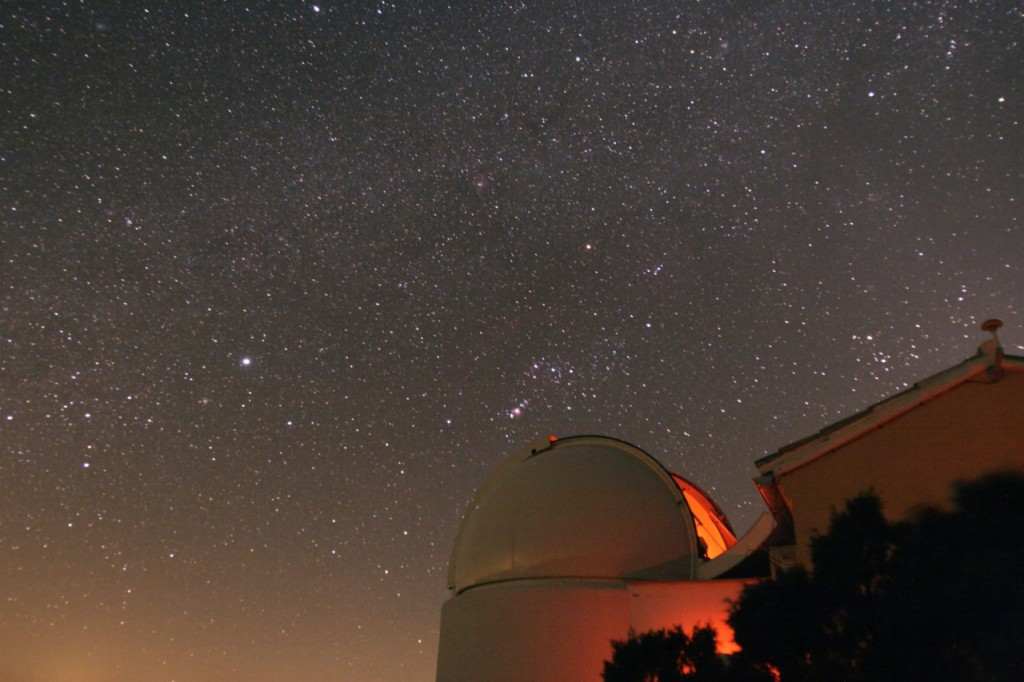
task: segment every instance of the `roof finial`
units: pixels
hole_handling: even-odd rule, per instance
[[[989,360],[989,364],[988,373],[991,380],[995,381],[1002,377],[1003,373],[1001,365],[1003,357],[1003,350],[998,335],[998,330],[1003,326],[1003,322],[996,318],[991,318],[984,321],[981,326],[981,329],[992,334],[992,338],[984,342],[980,345],[979,350],[982,354],[988,356]]]
[[[981,326],[981,330],[991,333],[995,341],[1000,346],[997,331],[1004,325],[1003,321],[997,318],[991,318],[984,321]]]

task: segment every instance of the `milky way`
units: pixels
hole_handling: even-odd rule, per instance
[[[750,480],[753,459],[973,354],[984,317],[1003,317],[1007,352],[1024,350],[1022,195],[1024,16],[1017,2],[529,2],[501,3],[6,1],[0,9],[0,616],[0,678],[13,681],[432,680],[448,553],[468,498],[505,453],[547,434],[604,433],[634,442],[707,489],[742,531],[761,510]]]

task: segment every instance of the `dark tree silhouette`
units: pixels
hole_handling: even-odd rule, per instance
[[[814,587],[808,574],[800,568],[781,573],[777,579],[747,586],[730,612],[729,623],[733,629],[736,642],[741,647],[743,657],[748,661],[770,665],[780,673],[782,679],[797,682],[810,679],[810,653],[822,648],[823,635],[817,625],[821,618],[820,604],[814,594]]]
[[[710,627],[695,627],[689,636],[678,626],[669,630],[664,629],[637,634],[631,631],[627,640],[613,642],[613,655],[611,660],[604,663],[603,682],[715,682],[722,679],[723,665],[716,652],[717,644],[716,632]]]
[[[717,638],[715,630],[709,626],[695,627],[689,636],[678,626],[672,629],[651,631],[639,635],[631,631],[628,640],[612,642],[613,650],[612,660],[604,663],[603,681],[609,682],[772,682],[772,675],[763,668],[748,664],[740,657],[722,657],[717,652]]]
[[[849,501],[844,512],[834,517],[828,534],[814,539],[810,548],[815,569],[813,576],[800,567],[782,572],[777,578],[747,587],[731,610],[729,622],[734,631],[736,641],[750,660],[771,664],[786,682],[802,682],[814,680],[845,680],[852,682],[863,679],[862,653],[876,641],[881,595],[887,580],[886,570],[897,532],[884,518],[878,498],[865,493]]]
[[[1024,477],[1014,474],[997,474],[957,486],[952,512],[931,510],[903,528],[905,533],[892,556],[879,640],[865,658],[869,673],[882,682],[901,680],[963,680],[967,682],[1005,682],[1024,680],[1024,544],[1019,540],[1024,521]]]
[[[1000,473],[957,486],[953,511],[930,510],[903,524],[888,524],[876,496],[867,493],[854,499],[832,521],[828,533],[812,541],[813,574],[797,569],[782,572],[776,579],[747,587],[731,609],[729,620],[745,659],[752,663],[772,665],[779,673],[781,682],[813,682],[833,680],[852,682],[906,682],[937,680],[1004,682],[1024,679],[1024,544],[1017,538],[1024,523],[1024,476]]]

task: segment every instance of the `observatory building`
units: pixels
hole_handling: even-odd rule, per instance
[[[763,575],[767,564],[745,567],[775,527],[767,513],[743,543],[738,543],[724,515],[698,487],[663,468],[653,457],[629,443],[602,436],[579,436],[548,441],[510,456],[478,492],[463,520],[449,568],[449,585],[455,596],[444,605],[438,668],[439,682],[537,682],[600,679],[603,661],[610,656],[610,641],[624,638],[631,628],[639,632],[680,623],[688,626],[710,622],[724,634],[725,599],[736,596],[745,582],[744,575]],[[735,648],[727,635],[722,643],[724,652]]]
[[[756,462],[760,474],[754,482],[768,509],[742,538],[737,539],[725,515],[698,486],[664,468],[654,457],[628,442],[602,436],[554,437],[510,455],[480,488],[464,516],[449,566],[448,585],[453,594],[442,610],[437,682],[598,682],[613,641],[625,639],[629,632],[709,623],[717,629],[722,654],[737,650],[725,619],[729,603],[748,582],[764,579],[780,567],[809,563],[810,538],[826,530],[831,514],[851,498],[870,488],[880,495],[887,516],[897,521],[928,505],[948,505],[953,483],[1001,470],[1024,471],[1024,358],[1004,355],[996,334],[1001,323],[991,319],[982,327],[994,335],[969,359]]]

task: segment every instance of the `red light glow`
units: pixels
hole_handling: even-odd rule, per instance
[[[724,515],[705,493],[696,486],[680,476],[672,474],[673,479],[682,493],[692,513],[697,534],[704,544],[706,551],[706,559],[713,559],[726,551],[736,543],[736,538]]]

